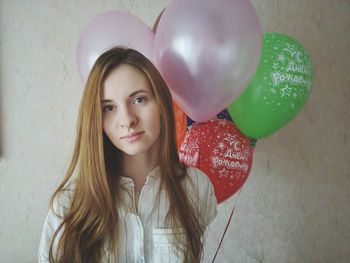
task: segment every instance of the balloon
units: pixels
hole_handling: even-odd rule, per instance
[[[234,123],[234,122],[231,117],[227,109],[223,110],[223,111],[216,115],[216,119],[223,119]],[[248,138],[250,142],[251,147],[252,147],[254,151],[257,143],[257,140],[252,138]],[[187,115],[187,128],[190,129],[193,124],[193,123],[197,123],[191,119]]]
[[[171,1],[160,18],[155,37],[155,45],[154,49],[156,64],[171,89],[174,99],[189,117],[196,121],[205,121],[213,117],[229,105],[238,96],[248,83],[253,75],[259,60],[261,44],[261,28],[254,9],[249,0],[188,0],[184,1]]]
[[[80,75],[84,83],[86,82],[90,71],[97,58],[105,51],[115,46],[121,45],[135,49],[144,55],[154,63],[154,56],[153,52],[154,42],[154,34],[148,26],[136,17],[130,14],[119,11],[108,11],[98,15],[90,21],[83,31],[80,37],[77,49],[77,64]]]
[[[217,114],[217,118],[222,119],[223,119],[233,122],[233,121],[227,110],[228,109],[224,109],[223,111]]]
[[[180,147],[184,139],[187,128],[187,117],[186,115],[177,104],[174,100],[173,105],[175,120],[176,135],[177,149],[180,149]],[[153,32],[156,32],[159,21],[165,9],[165,7],[158,16],[152,28]]]
[[[245,137],[233,123],[229,121],[221,119],[217,119],[202,123],[194,123],[191,129],[187,132],[183,143],[179,152],[180,160],[187,165],[197,167],[207,174],[213,184],[218,203],[222,202],[234,194],[244,183],[249,175],[252,163],[253,149],[250,145],[249,139]]]
[[[233,121],[230,115],[227,110],[228,109],[224,109],[224,110],[217,114],[215,118],[212,119],[223,119],[233,122]],[[191,119],[191,118],[187,116],[187,125],[188,127],[192,126],[193,123],[195,123],[195,121]]]
[[[186,115],[179,107],[174,101],[173,103],[175,119],[176,137],[177,144],[177,148],[179,149],[184,139],[187,128],[187,124],[186,122],[187,118]]]
[[[312,68],[308,54],[300,43],[291,37],[281,33],[274,33],[270,32],[263,35],[263,43],[262,56],[257,71],[247,89],[227,108],[230,114],[241,131],[248,137],[257,139],[268,136],[279,129],[291,120],[302,108],[309,96],[312,79]]]

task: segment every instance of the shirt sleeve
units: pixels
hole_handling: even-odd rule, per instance
[[[52,208],[51,207],[45,219],[42,232],[41,239],[39,244],[38,257],[38,263],[49,263],[49,251],[52,240],[52,238],[55,232],[58,228],[61,223],[61,219],[55,214]]]
[[[200,169],[191,167],[189,170],[189,174],[192,178],[192,182],[194,182],[197,189],[198,197],[198,201],[197,203],[199,211],[199,221],[204,229],[213,221],[217,214],[217,200],[215,195],[214,188],[208,176],[202,171]]]
[[[39,244],[38,255],[38,263],[49,263],[49,252],[52,241],[53,236],[63,221],[64,213],[68,208],[70,204],[71,196],[72,191],[71,190],[72,182],[68,182],[70,183],[69,187],[64,190],[57,195],[53,202],[53,203],[48,212],[45,219],[42,231],[41,239]],[[63,228],[61,228],[55,239],[53,247],[53,252],[55,255],[57,246],[63,230]]]
[[[215,195],[214,188],[212,184],[207,175],[200,170],[197,171],[203,175],[205,179],[205,183],[204,184],[206,189],[205,190],[203,198],[205,199],[205,207],[203,211],[203,215],[205,226],[206,227],[211,224],[212,220],[213,221],[217,214],[217,200]]]

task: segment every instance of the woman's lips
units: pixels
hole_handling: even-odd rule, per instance
[[[137,140],[142,136],[144,132],[143,131],[141,132],[134,132],[121,137],[122,140],[129,142],[133,142]]]

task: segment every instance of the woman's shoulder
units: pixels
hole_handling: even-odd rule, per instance
[[[200,224],[205,227],[210,224],[216,215],[217,200],[215,194],[214,188],[207,174],[206,174],[201,170],[197,168],[193,167],[188,167],[187,172],[188,176],[187,177],[191,184],[186,184],[186,191],[190,199],[193,203],[199,210],[200,216]]]
[[[53,200],[52,207],[51,207],[54,213],[58,215],[63,216],[63,215],[69,208],[74,195],[76,180],[75,178],[71,177],[66,183],[62,189],[57,193]]]
[[[75,187],[75,180],[72,176],[65,184],[62,190],[59,191],[54,197],[52,201],[52,206],[50,207],[45,219],[43,227],[42,232],[38,253],[39,262],[48,262],[50,245],[54,234],[60,227],[64,217],[65,213],[69,209],[73,195]],[[62,228],[59,232],[58,237],[62,234]],[[55,241],[55,248],[57,245],[57,238]]]
[[[203,185],[204,184],[205,186],[209,185],[210,187],[211,183],[210,180],[207,174],[206,174],[201,170],[199,168],[193,167],[187,167],[187,170],[188,178],[195,183]]]
[[[213,186],[207,174],[206,174],[201,170],[199,168],[193,167],[187,167],[186,187],[186,191],[189,192],[193,191],[197,193],[200,197],[206,196],[208,193],[212,193],[214,191]]]

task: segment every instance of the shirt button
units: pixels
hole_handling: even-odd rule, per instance
[[[144,258],[139,258],[137,262],[138,263],[144,263]]]

